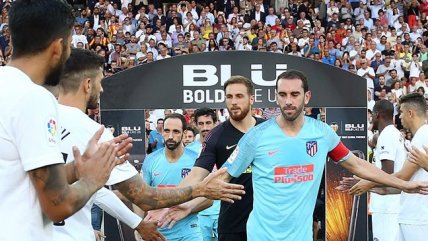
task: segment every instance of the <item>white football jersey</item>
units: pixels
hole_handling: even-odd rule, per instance
[[[54,164],[63,163],[59,148],[59,127],[57,115],[57,102],[53,95],[44,88],[34,83],[25,73],[14,67],[0,67],[0,198],[0,228],[0,241],[18,241],[22,240],[45,241],[52,241],[52,223],[42,212],[36,191],[30,179],[28,172],[38,168]]]
[[[407,156],[404,144],[404,139],[401,135],[400,131],[393,125],[387,125],[379,135],[373,158],[376,166],[381,169],[382,167],[381,160],[390,160],[394,161],[394,172],[400,171]],[[400,207],[400,195],[379,195],[371,192],[370,205],[370,209],[372,212],[383,213],[398,214]]]
[[[74,159],[72,149],[73,146],[77,146],[82,154],[86,149],[88,142],[101,125],[90,118],[78,108],[63,105],[59,104],[59,117],[62,122],[61,125],[61,137],[60,148],[65,161],[69,162]],[[55,241],[71,241],[75,240],[84,241],[93,241],[95,238],[91,223],[91,208],[94,202],[94,197],[99,193],[97,192],[88,202],[84,207],[73,215],[62,222],[54,225],[54,233]],[[106,185],[112,185],[129,179],[139,173],[136,170],[129,162],[125,162],[125,163],[115,167],[112,172]],[[108,141],[114,138],[110,130],[106,128],[101,136],[100,143],[103,142]]]
[[[428,195],[415,194],[411,194],[402,192],[401,197],[401,207],[399,215],[399,224],[422,225],[428,225]],[[428,125],[424,123],[416,132],[411,142],[411,146],[423,151],[423,145],[428,146]],[[428,172],[421,168],[411,177],[410,181],[428,181]]]

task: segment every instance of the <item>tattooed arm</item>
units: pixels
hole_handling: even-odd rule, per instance
[[[157,188],[153,188],[147,185],[142,178],[141,175],[138,174],[133,177],[127,180],[116,185],[115,186],[122,194],[132,202],[145,211],[167,207],[182,203],[192,199],[194,197],[191,195],[196,195],[196,190],[193,190],[193,187],[179,188],[163,188],[161,189]]]
[[[233,199],[237,200],[241,199],[241,195],[245,193],[242,185],[232,184],[225,182],[221,177],[226,171],[226,169],[220,169],[220,170],[210,175],[201,182],[191,186],[176,188],[152,188],[146,184],[140,175],[137,175],[123,182],[116,184],[115,187],[132,202],[145,211],[168,207],[183,203],[197,197],[206,197],[210,199],[218,199],[226,201],[229,201]]]
[[[83,160],[78,149],[73,147],[73,152],[75,160],[75,167],[80,177],[78,181],[70,185],[68,183],[65,169],[63,164],[57,164],[46,166],[29,171],[30,178],[35,188],[43,211],[45,215],[55,222],[61,221],[72,215],[82,207],[96,191],[103,186],[109,177],[111,171],[116,164],[115,160],[117,152],[114,144],[105,143],[100,145],[99,149],[94,154],[90,159]],[[94,141],[101,135],[99,130],[94,136]]]
[[[84,181],[78,181],[71,185],[69,185],[66,178],[65,169],[63,164],[57,164],[40,168],[30,171],[30,177],[36,189],[43,212],[54,222],[58,222],[62,221],[77,211],[82,208],[96,190],[95,186],[90,185]]]
[[[78,181],[78,176],[77,178],[76,170],[74,165],[74,161],[67,163],[64,165],[65,169],[67,183],[71,184],[77,181]]]

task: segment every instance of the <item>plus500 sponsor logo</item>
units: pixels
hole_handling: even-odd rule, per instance
[[[305,182],[312,181],[313,179],[314,164],[309,164],[307,165],[288,166],[286,167],[276,167],[274,170],[274,183],[290,183]]]

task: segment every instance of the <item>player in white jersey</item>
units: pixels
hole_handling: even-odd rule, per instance
[[[85,146],[85,141],[100,125],[85,115],[84,112],[87,108],[93,108],[97,105],[101,91],[102,93],[101,81],[103,77],[102,67],[103,63],[103,58],[87,50],[77,49],[73,49],[70,57],[66,63],[60,83],[59,95],[58,99],[60,103],[67,106],[61,106],[62,134],[62,138],[64,142],[61,146],[65,157],[69,156],[71,146],[69,141],[74,142],[79,146]],[[240,185],[230,185],[216,181],[214,176],[207,178],[201,183],[190,188],[162,189],[151,188],[145,184],[142,178],[130,164],[127,162],[113,169],[110,179],[107,184],[116,186],[123,195],[145,211],[149,210],[178,204],[199,196],[207,196],[215,199],[228,197],[239,198],[237,194],[242,193]],[[146,240],[157,240],[162,237],[159,232],[155,231],[156,225],[152,222],[143,222],[144,230],[143,238]],[[103,140],[109,140],[113,137],[110,131],[106,130],[101,138]],[[216,190],[220,186],[222,190]]]
[[[399,171],[402,167],[407,155],[404,145],[404,140],[399,130],[394,126],[393,119],[394,107],[392,103],[387,100],[380,100],[374,105],[373,112],[373,128],[379,131],[379,137],[378,137],[373,159],[377,167],[390,174]],[[400,195],[380,195],[375,193],[371,193],[370,198],[370,209],[372,213],[373,235],[373,239],[380,241],[386,241],[390,240],[395,241],[398,234],[398,215],[400,208]]]
[[[155,236],[155,241],[159,237],[163,238],[158,232],[155,223],[144,223],[140,217],[129,210],[115,194],[106,188],[102,188],[88,201],[84,207],[72,216],[62,222],[54,224],[54,239],[60,241],[71,241],[75,240],[84,241],[94,241],[95,238],[91,223],[91,208],[94,203],[114,217],[125,223],[130,227],[137,230],[141,235],[145,236],[147,240],[151,240],[150,237]],[[68,106],[60,104],[58,109],[59,117],[62,123],[60,148],[66,163],[73,161],[70,157],[72,143],[81,148],[85,148],[87,142],[85,142],[94,130],[99,128],[99,124],[92,120],[80,109],[72,106]],[[108,186],[131,178],[138,173],[136,170],[128,161],[123,164],[118,166],[113,170],[107,183]],[[113,139],[112,133],[107,129],[100,138],[101,142]],[[97,104],[89,101],[87,105],[90,108]],[[60,101],[62,101],[62,95],[60,94]],[[95,78],[102,78],[102,75]]]
[[[423,145],[423,150],[416,149],[410,149],[409,154],[409,161],[411,161],[413,163],[418,165],[426,171],[428,172],[428,143],[427,145]]]
[[[428,145],[427,137],[428,135],[428,126],[425,122],[425,117],[427,106],[424,97],[417,93],[411,93],[400,98],[400,117],[403,127],[410,130],[414,136],[411,142],[412,147],[409,147],[410,151],[409,159],[404,164],[402,169],[393,175],[404,180],[417,181],[428,181],[428,173],[415,163],[421,163],[421,158],[424,145]],[[398,218],[399,228],[399,241],[424,241],[428,232],[428,196],[419,194],[410,194],[401,192],[401,205]],[[362,180],[350,189],[350,193],[359,195],[379,185],[365,180]],[[396,190],[384,187],[380,193],[385,194],[394,193]]]
[[[72,152],[76,160],[75,165],[65,166],[59,148],[59,124],[57,116],[57,103],[54,97],[40,85],[56,85],[62,68],[70,53],[71,32],[74,21],[71,7],[64,1],[54,0],[29,1],[19,0],[13,2],[9,12],[9,24],[13,46],[12,58],[7,67],[0,68],[0,212],[0,240],[5,241],[23,240],[42,241],[52,241],[52,221],[60,221],[70,216],[81,208],[95,191],[103,186],[116,162],[117,150],[112,143],[101,144],[98,149],[97,140],[102,132],[96,134],[89,145],[91,151],[82,157],[76,148]],[[80,179],[71,174],[79,172]]]

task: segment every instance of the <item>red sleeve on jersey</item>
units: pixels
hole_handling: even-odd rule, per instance
[[[335,148],[328,153],[329,157],[334,161],[337,162],[341,160],[346,157],[349,153],[350,152],[348,148],[340,141]]]

